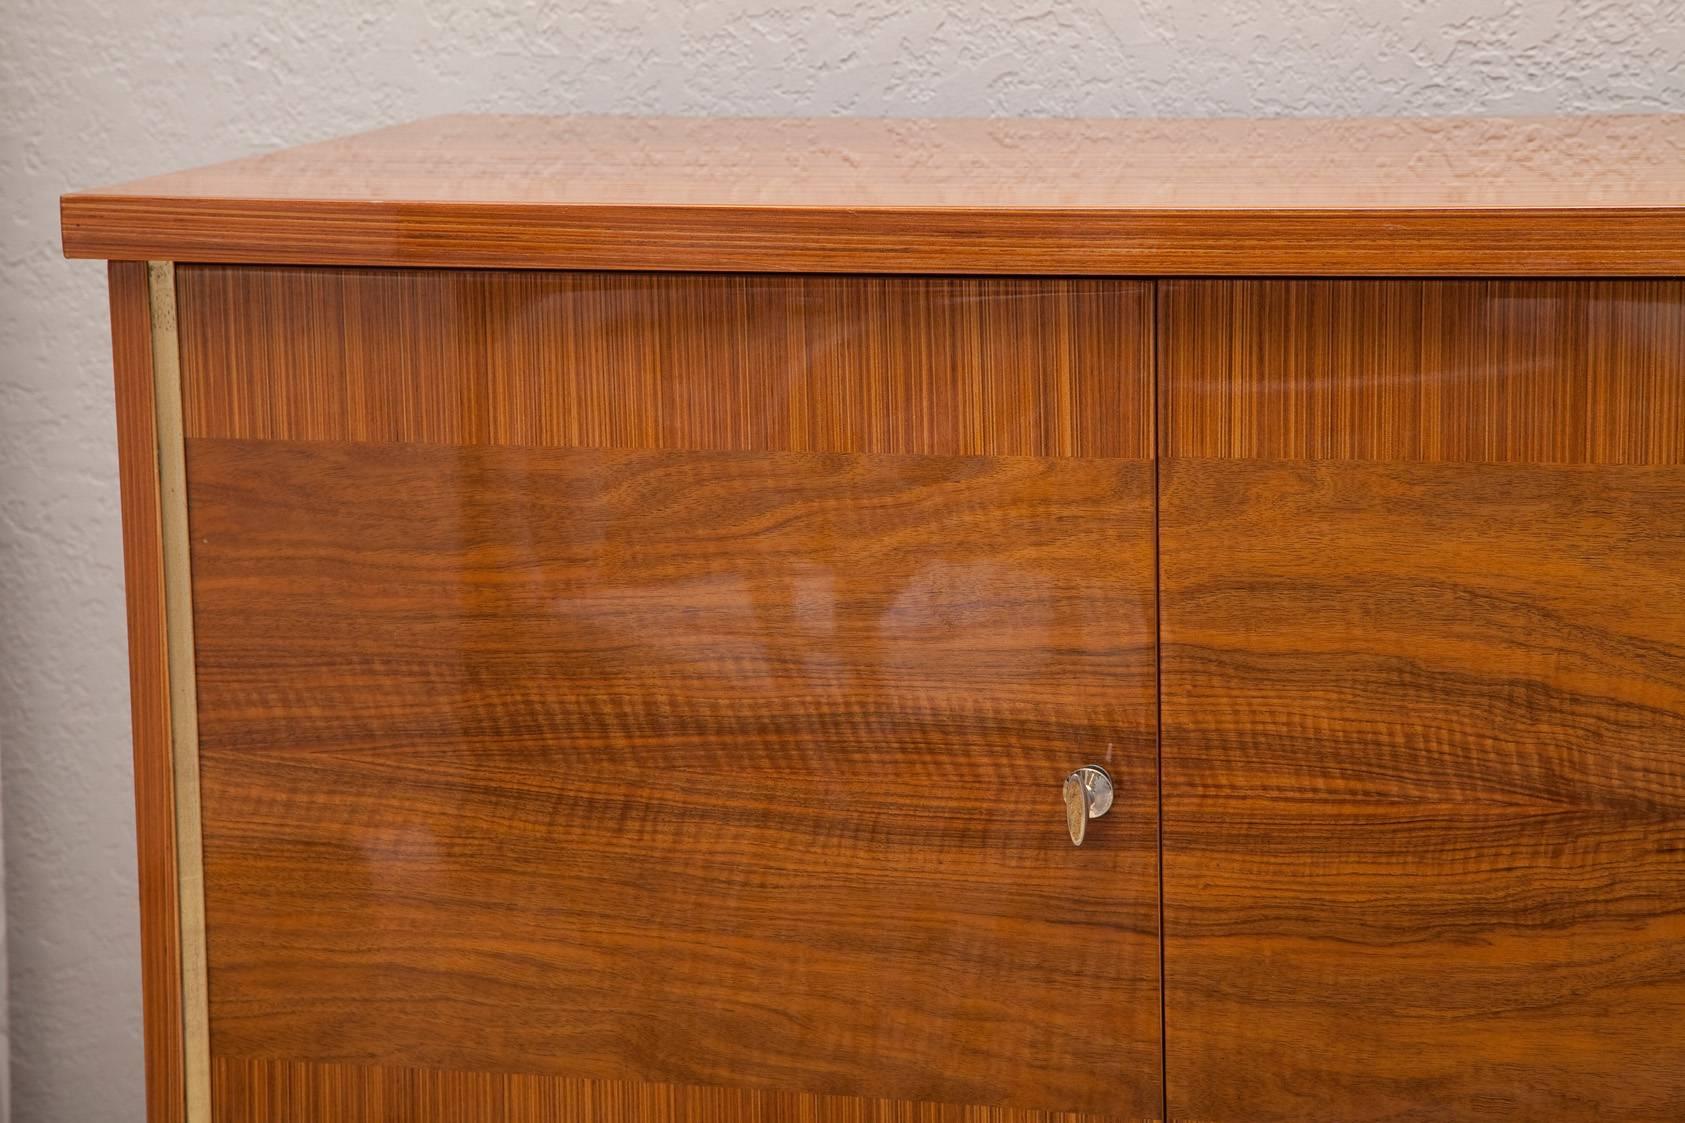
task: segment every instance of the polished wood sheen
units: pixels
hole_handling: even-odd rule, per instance
[[[1159,335],[1163,367],[1164,456],[1590,464],[1685,464],[1685,281],[1443,281],[1306,279],[1289,281],[1166,281],[1160,287]]]
[[[66,255],[109,258],[131,651],[149,1119],[154,1123],[784,1123],[1041,1123],[1685,1119],[1685,209],[1685,115],[1474,120],[1083,121],[751,120],[451,116],[62,198]],[[1119,797],[1079,849],[1067,840],[1060,781],[1084,763],[1108,767]]]
[[[535,1074],[1155,1119],[1160,1109],[1151,463],[1123,459],[618,451],[199,439],[189,441],[214,1051],[218,1058]],[[1068,841],[1058,791],[1065,772],[1092,761],[1112,770],[1119,802],[1079,850]],[[827,1110],[824,1119],[892,1117],[867,1104]],[[241,1098],[225,1080],[219,1119],[239,1123]]]
[[[1167,457],[1160,466],[1164,929],[1168,1116],[1176,1120],[1659,1120],[1685,1117],[1685,783],[1685,467],[1670,423],[1680,409],[1679,286],[1214,282],[1171,286],[1162,299]]]
[[[63,198],[64,249],[69,256],[278,264],[732,271],[1075,274],[1430,274],[1678,275],[1685,263],[1685,115],[1493,119],[1313,120],[734,120],[453,116]]]
[[[967,455],[1151,457],[1152,291],[1146,283],[1117,280],[715,276],[463,271],[272,269],[184,266],[179,271],[187,432],[191,436],[761,451],[841,451]]]
[[[136,813],[143,1040],[145,1049],[146,1115],[149,1123],[181,1123],[185,1120],[182,991],[182,963],[166,615],[151,317],[146,264],[113,261],[109,274],[128,639]]]

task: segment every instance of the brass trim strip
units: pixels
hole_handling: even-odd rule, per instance
[[[199,774],[199,754],[183,416],[174,266],[172,262],[148,262],[148,272],[160,501],[177,854],[186,1123],[210,1123],[210,1078],[206,946]]]

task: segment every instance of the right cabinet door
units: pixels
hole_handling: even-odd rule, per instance
[[[1162,748],[1167,1099],[1172,1120],[1685,1120],[1685,282],[1248,280],[1168,282],[1160,291]]]

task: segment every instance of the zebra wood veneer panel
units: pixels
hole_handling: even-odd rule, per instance
[[[1685,281],[1387,281],[1316,280],[1163,282],[1160,303],[1164,406],[1164,456],[1603,464],[1685,464]]]
[[[1680,286],[1299,282],[1171,286],[1164,297],[1165,437],[1177,454],[1160,465],[1166,1049],[1169,1117],[1206,1120],[1659,1120],[1685,1117],[1685,794],[1685,475],[1677,433],[1656,419],[1678,416],[1685,373],[1669,343],[1680,324]]]
[[[219,1101],[229,1116],[254,1123],[296,1123],[303,1120],[329,1120],[339,1123],[459,1123],[486,1120],[502,1123],[860,1123],[1106,1123],[1102,1117],[1066,1112],[970,1106],[807,1093],[600,1080],[528,1074],[451,1072],[252,1060],[218,1060],[213,1071]]]
[[[195,439],[189,442],[214,1055],[228,1062],[255,1058],[706,1085],[1152,1118],[1160,1106],[1151,463],[1119,460],[598,451]],[[1057,790],[1065,772],[1092,759],[1113,770],[1120,801],[1080,850],[1068,842]],[[225,1079],[221,1119],[263,1119],[245,1110]]]
[[[723,450],[1151,457],[1152,290],[1142,282],[1085,280],[735,276],[390,270],[258,269],[194,266],[179,269],[187,436]]]

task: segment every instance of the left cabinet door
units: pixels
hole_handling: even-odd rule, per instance
[[[1138,282],[327,270],[182,266],[176,271],[200,748],[212,1102],[218,1123],[450,1121],[1114,1120],[1158,1118],[1161,1106],[1150,288]],[[1074,848],[1060,795],[1065,775],[1090,763],[1110,771],[1117,801]]]

